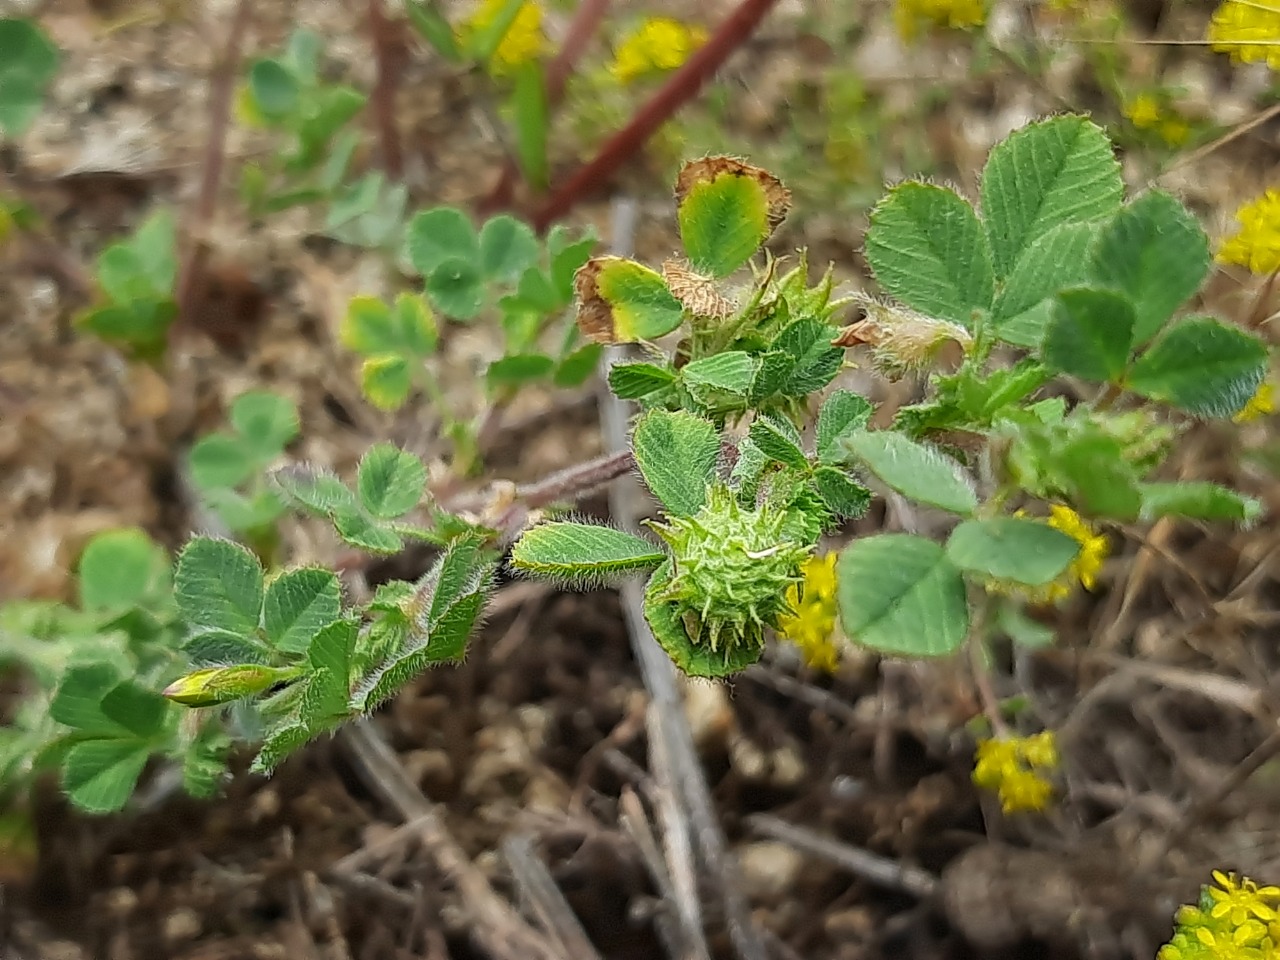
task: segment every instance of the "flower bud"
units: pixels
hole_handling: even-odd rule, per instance
[[[844,328],[833,342],[836,346],[849,347],[865,344],[872,348],[873,361],[881,371],[891,375],[928,370],[938,366],[954,367],[973,346],[972,335],[958,324],[925,316],[896,305],[886,304],[868,297],[859,297],[857,303],[864,310],[865,318]]]
[[[295,679],[301,674],[301,669],[289,667],[274,667],[256,664],[235,665],[204,668],[178,678],[162,691],[162,695],[175,702],[192,707],[205,707],[218,705],[251,696],[269,689],[277,684]]]

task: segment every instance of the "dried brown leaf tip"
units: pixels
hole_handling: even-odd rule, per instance
[[[766,197],[768,221],[771,233],[785,219],[792,206],[791,193],[778,178],[765,170],[731,157],[708,157],[687,161],[681,169],[677,178],[675,192],[677,204],[682,204],[693,187],[699,183],[713,181],[723,176],[745,177],[754,180],[763,188]]]
[[[671,293],[693,315],[704,318],[727,319],[736,312],[736,305],[720,292],[714,280],[690,269],[688,265],[674,260],[668,260],[663,263],[662,275]]]
[[[581,333],[590,341],[606,345],[615,343],[612,309],[598,293],[598,279],[606,257],[597,257],[589,260],[575,272],[574,287],[577,303],[577,324]]]

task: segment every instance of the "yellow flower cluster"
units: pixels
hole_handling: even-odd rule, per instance
[[[1227,239],[1216,256],[1220,262],[1244,266],[1254,273],[1262,275],[1280,271],[1280,189],[1268,189],[1261,197],[1240,207],[1234,217],[1242,226],[1237,233]]]
[[[1124,105],[1123,112],[1135,129],[1153,133],[1171,147],[1181,146],[1189,138],[1191,131],[1189,124],[1181,118],[1167,110],[1155,96],[1149,93],[1142,93],[1130,100]]]
[[[542,28],[543,13],[540,3],[530,0],[521,6],[514,20],[493,54],[491,66],[495,73],[506,73],[543,55],[547,49],[547,41]],[[506,4],[505,0],[484,0],[476,11],[460,25],[457,33],[460,44],[465,47],[475,34],[489,27],[500,14]]]
[[[1052,582],[1041,586],[1031,587],[1005,580],[992,581],[986,588],[992,592],[1025,597],[1030,603],[1047,604],[1057,603],[1069,597],[1077,585],[1093,591],[1097,584],[1097,577],[1109,552],[1109,543],[1105,535],[1096,533],[1091,525],[1069,506],[1050,504],[1050,517],[1044,521],[1049,526],[1069,536],[1080,545],[1077,555],[1067,568]],[[1023,511],[1018,511],[1018,516],[1024,516]]]
[[[652,17],[645,20],[621,41],[608,70],[615,81],[622,85],[630,84],[645,76],[677,69],[708,39],[705,29],[665,17]]]
[[[1232,419],[1237,423],[1251,422],[1274,413],[1276,409],[1274,384],[1265,380],[1258,388],[1242,409],[1235,414]]]
[[[1272,886],[1261,887],[1248,878],[1239,878],[1234,874],[1213,871],[1214,885],[1203,887],[1198,905],[1181,907],[1177,913],[1175,930],[1171,940],[1160,949],[1156,960],[1280,960],[1280,915],[1276,912],[1280,901],[1280,887]]]
[[[788,605],[794,613],[780,616],[777,631],[780,637],[796,645],[810,667],[832,673],[839,664],[839,650],[835,641],[836,617],[836,585],[835,566],[837,555],[832,551],[824,556],[811,557],[805,564],[803,583],[789,587],[787,594]]]
[[[898,32],[903,40],[909,42],[915,40],[923,28],[936,27],[963,29],[980,26],[985,22],[986,12],[984,0],[895,0],[894,21]]]
[[[978,743],[972,780],[978,787],[997,793],[1004,813],[1044,810],[1052,797],[1053,787],[1047,775],[1058,767],[1060,759],[1053,731],[1044,731],[1033,736],[983,740]]]
[[[1229,54],[1232,61],[1238,63],[1266,62],[1272,69],[1280,70],[1280,3],[1275,0],[1223,0],[1212,16],[1208,37],[1215,51]]]

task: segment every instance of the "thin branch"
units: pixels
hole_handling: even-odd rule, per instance
[[[1252,118],[1238,125],[1222,136],[1180,157],[1168,168],[1155,178],[1157,182],[1182,167],[1193,164],[1230,142],[1280,115],[1280,104],[1276,104],[1264,110]]]
[[[535,853],[531,838],[525,834],[507,837],[502,843],[502,851],[511,869],[512,878],[528,907],[541,923],[543,927],[555,937],[562,951],[563,960],[600,960],[600,956],[542,860]]]
[[[171,338],[182,325],[190,323],[194,305],[193,300],[208,254],[207,232],[215,214],[225,158],[226,138],[235,83],[241,60],[241,49],[250,23],[253,6],[251,0],[239,0],[232,18],[222,56],[210,81],[208,133],[204,154],[199,190],[187,229],[188,248],[179,271],[175,293],[178,310],[177,322],[170,329]]]
[[[395,35],[395,27],[386,16],[382,0],[367,0],[367,21],[376,68],[376,76],[369,103],[379,132],[382,168],[391,181],[401,181],[403,174],[403,161],[395,114],[395,100],[398,78],[398,46]]]
[[[840,866],[862,879],[879,887],[907,894],[922,899],[931,898],[938,888],[940,880],[926,870],[907,865],[840,842],[766,814],[754,814],[746,818],[746,824],[758,834],[781,841],[799,850]]]
[[[743,0],[707,43],[697,50],[637,112],[626,126],[605,143],[595,157],[582,167],[559,188],[533,218],[534,225],[540,232],[562,217],[577,203],[591,192],[602,187],[627,160],[634,156],[647,140],[682,106],[696,95],[702,86],[749,37],[774,5],[777,0]]]
[[[513,502],[502,514],[495,525],[505,538],[513,538],[526,525],[530,512],[566,500],[578,500],[630,471],[634,466],[634,458],[629,449],[622,449],[588,462],[562,470],[536,483],[516,488]]]

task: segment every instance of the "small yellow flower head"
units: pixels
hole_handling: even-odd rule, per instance
[[[1217,258],[1220,262],[1240,265],[1259,275],[1270,274],[1280,269],[1280,189],[1269,189],[1258,199],[1239,208],[1234,217],[1242,226],[1237,233],[1227,239],[1219,251]]]
[[[904,41],[910,42],[916,39],[922,28],[936,28],[965,29],[980,26],[985,22],[986,10],[984,0],[895,0],[894,21],[899,34]]]
[[[1174,147],[1183,146],[1191,136],[1191,128],[1187,121],[1177,117],[1170,117],[1161,122],[1157,131],[1160,137],[1168,146]]]
[[[1234,63],[1266,62],[1272,69],[1280,70],[1280,7],[1271,0],[1223,0],[1212,16],[1208,36],[1216,52],[1227,53]]]
[[[1063,505],[1051,505],[1049,525],[1075,539],[1080,545],[1080,551],[1066,573],[1072,580],[1077,581],[1087,590],[1095,590],[1098,574],[1109,552],[1109,545],[1106,537],[1095,533],[1092,527],[1071,508]]]
[[[1280,888],[1272,886],[1259,887],[1254,881],[1221,871],[1213,871],[1215,885],[1202,887],[1199,906],[1182,906],[1175,915],[1176,929],[1168,944],[1161,948],[1156,960],[1273,960],[1280,955],[1276,943],[1277,921],[1277,904],[1280,900]]]
[[[1053,786],[1046,775],[1058,767],[1060,760],[1053,731],[1044,731],[1033,736],[983,740],[978,742],[972,779],[978,787],[997,793],[1004,813],[1044,810],[1053,796]]]
[[[547,41],[542,29],[542,7],[534,0],[530,0],[521,6],[512,24],[495,51],[490,65],[496,73],[508,73],[520,66],[541,57],[547,51]],[[471,37],[494,22],[505,5],[505,0],[483,0],[480,6],[459,28],[458,37],[461,44],[465,46]]]
[[[1240,927],[1250,921],[1270,922],[1278,918],[1273,905],[1280,896],[1280,888],[1273,886],[1260,887],[1253,881],[1247,878],[1239,878],[1233,873],[1214,871],[1212,875],[1217,886],[1208,888],[1207,893],[1213,904],[1208,916],[1216,920],[1226,919],[1233,927]]]
[[[1142,93],[1126,103],[1123,111],[1125,116],[1135,128],[1142,130],[1154,128],[1161,120],[1163,112],[1156,97],[1149,93]]]
[[[780,637],[796,645],[809,666],[829,673],[835,671],[839,662],[839,649],[835,639],[836,617],[836,579],[835,575],[836,553],[832,552],[810,558],[803,567],[803,583],[789,586],[786,596],[788,607],[795,613],[779,615],[777,632]]]
[[[1276,409],[1274,384],[1268,381],[1263,381],[1255,393],[1247,402],[1244,407],[1231,418],[1237,423],[1251,422],[1274,413]]]
[[[622,85],[628,85],[645,76],[677,69],[708,39],[705,29],[665,17],[653,17],[645,20],[622,40],[608,69],[615,81]]]

